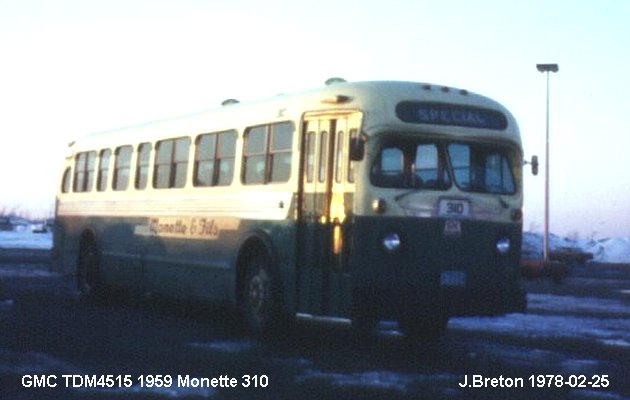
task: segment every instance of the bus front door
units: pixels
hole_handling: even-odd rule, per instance
[[[316,315],[337,316],[347,316],[350,305],[350,292],[351,288],[350,275],[345,261],[348,256],[347,223],[347,215],[351,208],[351,194],[354,184],[349,181],[350,171],[348,152],[349,136],[358,131],[360,116],[356,114],[326,117],[322,116],[306,117],[303,125],[301,148],[301,178],[299,196],[300,202],[298,214],[299,225],[298,242],[298,312]]]

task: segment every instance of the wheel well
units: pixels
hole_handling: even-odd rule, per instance
[[[243,293],[243,287],[247,271],[248,262],[247,262],[250,257],[263,257],[270,258],[270,253],[268,247],[260,237],[252,237],[245,241],[238,254],[236,265],[236,301],[238,305],[241,302]]]

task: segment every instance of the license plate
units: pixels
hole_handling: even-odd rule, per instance
[[[439,215],[443,217],[457,218],[458,217],[466,217],[470,215],[470,203],[468,200],[446,199],[441,199],[439,203]]]
[[[454,287],[461,287],[465,286],[466,280],[466,273],[463,271],[453,270],[448,271],[444,271],[441,273],[440,282],[441,286]]]

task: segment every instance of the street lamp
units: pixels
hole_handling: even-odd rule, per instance
[[[558,64],[537,64],[536,66],[538,71],[546,74],[547,83],[546,102],[546,138],[545,161],[545,207],[544,228],[543,251],[543,261],[548,263],[549,259],[549,153],[550,155],[549,148],[549,73],[551,72],[556,73],[559,69]]]

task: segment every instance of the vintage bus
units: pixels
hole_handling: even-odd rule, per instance
[[[512,115],[497,102],[465,90],[414,82],[349,82],[334,80],[321,89],[249,103],[225,101],[220,108],[188,116],[86,136],[70,143],[59,185],[54,242],[54,266],[59,272],[75,275],[79,290],[87,296],[105,293],[105,288],[116,287],[196,301],[226,302],[238,307],[249,330],[264,333],[299,315],[347,318],[361,331],[372,331],[380,319],[397,321],[402,332],[413,338],[437,338],[445,331],[449,317],[463,315],[494,315],[525,310],[525,295],[519,285],[519,259],[522,233],[523,157],[518,127]]]

